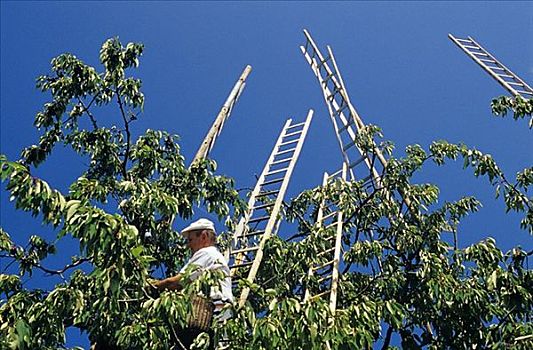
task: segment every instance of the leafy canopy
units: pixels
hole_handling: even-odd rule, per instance
[[[188,255],[183,241],[172,226],[173,217],[190,218],[198,205],[222,219],[228,216],[238,219],[245,209],[231,179],[215,174],[216,163],[206,159],[186,167],[175,135],[153,129],[135,137],[134,122],[141,117],[144,103],[141,80],[128,75],[137,65],[145,47],[131,42],[124,47],[116,37],[105,42],[100,52],[101,72],[68,53],[52,59],[50,74],[39,77],[36,86],[51,97],[36,116],[34,126],[43,131],[38,143],[23,150],[21,159],[13,162],[0,155],[0,175],[17,209],[29,212],[54,229],[55,237],[33,235],[26,245],[17,244],[8,233],[0,229],[0,258],[9,264],[0,275],[0,347],[14,349],[56,349],[65,347],[65,329],[72,326],[85,332],[91,341],[126,349],[175,349],[176,327],[185,325],[190,309],[189,297],[207,288],[222,276],[209,273],[179,292],[150,293],[147,280],[158,267],[168,275],[175,274]],[[357,145],[372,156],[377,146],[390,157],[379,187],[370,188],[362,181],[338,181],[300,193],[285,209],[284,218],[298,223],[298,232],[286,240],[276,237],[269,240],[257,279],[251,284],[241,280],[235,294],[245,285],[252,287],[249,302],[226,323],[215,325],[215,337],[226,334],[233,349],[323,349],[326,343],[333,349],[390,347],[394,335],[404,348],[532,348],[533,278],[526,261],[533,254],[518,247],[503,253],[490,238],[463,249],[457,245],[458,225],[464,217],[476,211],[482,204],[472,196],[439,205],[439,189],[433,184],[412,184],[411,178],[428,164],[442,165],[459,159],[477,176],[486,177],[508,209],[522,214],[521,229],[533,234],[533,201],[528,192],[533,181],[533,167],[524,169],[511,181],[489,155],[461,144],[436,141],[425,150],[417,144],[407,148],[405,158],[394,158],[390,142],[374,143],[381,136],[379,128],[370,125],[358,134]],[[322,263],[321,255],[335,231],[317,223],[317,213],[324,203],[343,211],[343,255],[336,312],[333,316],[325,298],[303,303],[304,290],[323,290],[328,287],[315,276],[308,277],[309,266]],[[60,143],[90,162],[73,184],[63,194],[33,174]],[[56,246],[67,235],[79,242],[79,251],[59,270],[46,267],[46,257],[58,253]],[[515,118],[531,117],[531,100],[502,98],[493,101],[493,113],[501,115],[513,110]],[[60,276],[62,282],[47,290],[24,287],[22,280],[33,275]],[[206,333],[196,341],[199,348],[207,346]],[[228,245],[227,237],[219,243]]]

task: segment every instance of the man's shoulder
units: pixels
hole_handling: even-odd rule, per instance
[[[221,254],[217,247],[215,246],[207,246],[209,247],[204,247],[198,250],[198,252],[202,252],[208,254]]]
[[[210,247],[205,247],[198,250],[195,254],[195,255],[216,258],[223,258],[223,256],[219,250],[214,246],[208,246]]]

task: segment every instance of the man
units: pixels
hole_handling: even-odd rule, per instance
[[[218,286],[212,286],[210,296],[215,306],[215,319],[221,321],[229,318],[232,314],[227,310],[222,313],[222,309],[225,304],[233,302],[232,286],[229,267],[225,259],[215,246],[216,242],[216,233],[213,222],[207,219],[202,218],[194,222],[180,232],[187,241],[188,246],[192,253],[192,255],[190,259],[177,275],[152,283],[158,290],[172,290],[181,289],[183,284],[192,282],[199,277],[205,271],[221,270],[226,277],[220,281]],[[180,332],[184,337],[180,336],[180,339],[188,349],[201,330],[197,329],[187,329]],[[193,272],[189,275],[189,281],[184,281],[184,274],[186,269],[192,269]]]

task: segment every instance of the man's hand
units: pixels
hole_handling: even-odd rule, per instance
[[[149,296],[153,298],[158,298],[160,294],[160,287],[159,289],[157,285],[158,285],[160,281],[155,279],[149,278],[147,280],[148,284],[145,289]]]
[[[178,290],[182,289],[180,282],[182,278],[181,274],[178,274],[178,275],[161,280],[151,280],[153,279],[148,280],[149,283],[160,291],[165,290]]]

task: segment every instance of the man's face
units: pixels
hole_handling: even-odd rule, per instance
[[[190,232],[187,238],[187,241],[189,249],[191,249],[192,253],[194,253],[200,249],[205,246],[205,241],[207,237],[206,231],[205,233],[204,230],[196,230]]]

